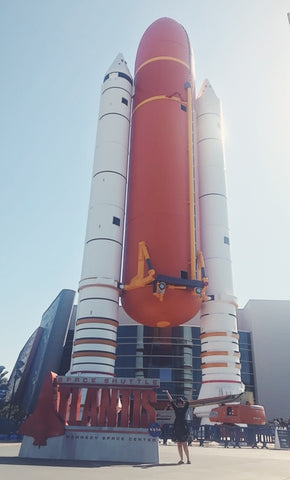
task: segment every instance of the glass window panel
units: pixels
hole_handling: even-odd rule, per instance
[[[116,376],[119,377],[130,378],[134,378],[135,376],[135,369],[125,368],[117,368],[116,366],[115,370]]]
[[[200,345],[196,346],[198,345],[194,345],[192,351],[193,356],[196,357],[200,357],[201,351],[201,347]]]
[[[172,380],[172,369],[170,368],[161,368],[160,371],[160,381],[163,382],[171,382]]]
[[[242,380],[243,383],[248,385],[249,384],[254,385],[254,378],[253,374],[247,373],[242,371],[242,372],[241,376]]]
[[[253,367],[252,363],[248,362],[244,362],[242,365],[242,370],[243,374],[245,374],[249,373],[253,374]]]
[[[192,327],[192,336],[194,339],[198,339],[199,341],[200,337],[200,327]]]
[[[252,354],[251,350],[246,349],[242,348],[240,348],[241,357],[241,361],[244,362],[252,362]]]
[[[243,344],[251,345],[251,337],[249,332],[239,332],[239,341],[240,345]]]
[[[201,361],[200,357],[193,357],[192,360],[192,365],[194,369],[200,369],[201,367]]]

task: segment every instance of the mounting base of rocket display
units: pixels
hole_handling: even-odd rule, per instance
[[[25,436],[22,443],[19,456],[23,458],[74,460],[84,461],[113,462],[131,464],[159,464],[159,459],[158,438],[149,437],[148,429],[142,429],[134,430],[130,429],[124,430],[110,428],[96,429],[89,427],[66,427],[64,436],[49,438],[46,446],[40,447],[33,445],[33,438]]]
[[[159,379],[123,378],[99,377],[95,375],[67,376],[58,376],[51,371],[46,377],[40,394],[36,409],[21,426],[20,432],[24,436],[20,452],[20,457],[110,461],[132,463],[158,463],[158,441],[155,431],[156,413],[154,408],[151,404],[156,402],[156,393],[153,389],[158,388],[160,384]]]

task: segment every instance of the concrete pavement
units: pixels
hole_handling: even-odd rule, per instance
[[[177,465],[178,458],[176,445],[160,446],[160,465],[113,465],[90,462],[85,463],[64,461],[31,460],[18,457],[20,444],[0,443],[0,480],[89,480],[101,478],[101,480],[175,480],[179,478],[183,480],[203,480],[207,479],[222,480],[290,480],[290,450],[286,450],[239,448],[225,448],[218,446],[209,446],[199,447],[197,443],[190,447],[191,465]]]

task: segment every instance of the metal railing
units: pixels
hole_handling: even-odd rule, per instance
[[[205,442],[215,442],[227,448],[231,446],[240,448],[244,446],[255,448],[267,448],[268,444],[275,444],[275,427],[267,425],[263,426],[255,426],[241,427],[234,425],[206,425],[198,426],[191,422],[187,422],[189,431],[189,438],[188,443],[190,444],[194,441],[198,441],[200,446],[204,446]],[[162,427],[162,432],[160,438],[165,443],[170,439],[172,439],[173,428],[173,424],[164,424]]]

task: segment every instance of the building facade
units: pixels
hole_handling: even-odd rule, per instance
[[[157,393],[159,401],[167,398],[162,390],[169,390],[172,395],[181,395],[187,398],[197,399],[200,390],[203,372],[203,365],[201,357],[201,347],[199,319],[198,315],[185,325],[171,328],[153,328],[140,325],[132,321],[120,309],[120,324],[118,330],[118,341],[116,365],[115,372],[117,377],[130,377],[141,376],[145,378],[160,378],[160,388]],[[255,383],[253,369],[251,335],[249,331],[241,331],[240,336],[240,348],[242,368],[242,379],[247,391],[255,393]]]
[[[245,307],[238,311],[238,324],[241,331],[249,332],[252,345],[251,349],[253,372],[248,369],[247,375],[251,378],[254,377],[255,389],[255,398],[256,402],[264,406],[267,419],[282,418],[286,420],[290,419],[290,301],[268,300],[249,300]],[[249,364],[246,361],[242,368],[246,372]]]
[[[167,400],[163,390],[169,390],[173,396],[181,395],[188,398],[196,399],[200,390],[203,372],[203,366],[201,357],[200,322],[198,315],[185,325],[168,328],[154,328],[138,324],[128,317],[120,306],[115,373],[117,377],[160,378],[160,387],[157,392],[159,400]],[[289,420],[290,413],[290,301],[250,300],[243,309],[238,309],[237,313],[242,372],[242,381],[247,392],[252,392],[256,403],[264,406],[267,419],[282,418]],[[10,402],[12,397],[25,411],[30,412],[35,406],[43,379],[47,371],[51,370],[63,376],[69,369],[74,335],[75,313],[76,308],[73,304],[75,292],[71,290],[62,290],[43,315],[40,325],[28,340],[20,353],[9,381],[7,398]]]

